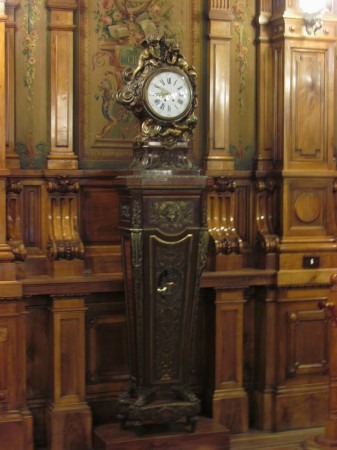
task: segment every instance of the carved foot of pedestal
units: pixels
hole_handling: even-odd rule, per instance
[[[134,425],[134,429],[137,436],[141,437],[143,435],[144,431],[143,424],[140,422],[135,422]]]
[[[187,419],[187,423],[190,428],[191,433],[194,433],[196,428],[197,420],[198,420],[197,416],[192,416],[194,417],[188,417]]]
[[[126,428],[127,415],[125,414],[118,414],[117,417],[118,418],[120,422],[120,426],[122,430],[125,430]]]

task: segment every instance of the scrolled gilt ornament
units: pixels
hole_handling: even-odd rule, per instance
[[[150,35],[142,44],[143,50],[139,58],[137,66],[134,70],[128,68],[123,73],[124,87],[116,93],[116,100],[130,110],[141,121],[141,130],[135,141],[136,146],[142,146],[155,142],[167,149],[173,149],[181,142],[186,142],[193,133],[197,123],[197,118],[194,113],[197,104],[196,83],[197,74],[195,68],[187,63],[186,59],[181,53],[179,44],[173,42],[167,43],[165,36],[160,38],[156,35]]]

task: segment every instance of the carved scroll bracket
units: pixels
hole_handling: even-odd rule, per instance
[[[84,246],[78,231],[78,209],[77,205],[78,201],[79,183],[67,176],[60,176],[47,181],[47,191],[49,195],[48,232],[49,232],[48,247],[48,253],[50,258],[55,260],[60,259],[71,260],[75,258],[80,259],[84,259]]]
[[[6,189],[7,193],[7,203],[6,207],[7,211],[7,241],[12,250],[16,260],[24,261],[27,255],[27,251],[23,242],[22,226],[22,222],[20,202],[21,198],[22,186],[20,182],[9,182],[8,180]]]
[[[256,245],[257,249],[264,251],[266,253],[276,252],[279,244],[279,237],[275,234],[272,222],[273,213],[272,210],[272,199],[275,188],[275,181],[268,177],[268,178],[256,180],[256,222],[257,228]]]
[[[207,218],[209,231],[211,238],[211,243],[214,247],[215,253],[224,255],[237,254],[241,253],[242,247],[242,241],[237,232],[235,222],[235,181],[225,177],[214,177],[213,191],[208,195],[208,211]]]

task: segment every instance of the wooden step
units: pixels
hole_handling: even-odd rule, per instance
[[[229,443],[230,437],[228,429],[208,418],[203,417],[199,417],[194,432],[190,432],[185,424],[181,423],[177,423],[161,425],[151,425],[143,426],[144,430],[142,435],[138,436],[131,425],[122,430],[119,424],[110,424],[98,426],[94,429],[93,446],[94,450],[147,450],[157,448],[164,450],[206,450],[229,450]]]

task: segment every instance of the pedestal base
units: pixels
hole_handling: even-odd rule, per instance
[[[134,431],[133,427],[128,427],[123,431],[118,424],[113,424],[103,425],[95,428],[93,438],[93,450],[146,450],[150,448],[159,448],[162,450],[199,450],[203,449],[212,450],[229,450],[229,433],[228,429],[208,418],[200,417],[199,416],[195,432],[192,433],[187,431],[186,424],[178,422],[172,424],[150,425],[146,428],[142,436],[137,436]]]

